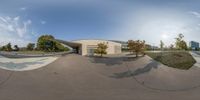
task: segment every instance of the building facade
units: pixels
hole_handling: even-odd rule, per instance
[[[198,50],[199,48],[199,43],[194,41],[190,41],[189,43],[189,47],[193,50]]]
[[[110,41],[118,43],[122,44],[121,45],[122,50],[128,50],[129,49],[128,46],[128,42],[115,40],[110,40]]]
[[[78,50],[81,55],[86,55],[91,56],[95,54],[94,52],[97,47],[97,46],[99,43],[103,43],[107,45],[108,47],[106,51],[107,51],[107,54],[120,54],[121,52],[121,44],[119,43],[114,42],[106,40],[77,40],[72,42],[81,44],[81,46],[79,50]]]

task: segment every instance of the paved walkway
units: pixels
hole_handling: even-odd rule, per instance
[[[1,56],[0,57],[0,68],[13,71],[25,71],[37,69],[41,67],[45,66],[56,60],[59,57],[43,57],[27,58],[8,58]]]
[[[188,71],[182,71],[167,67],[153,61],[147,56],[139,59],[128,58],[124,57],[106,58],[96,58],[79,56],[79,55],[70,54],[66,56],[61,57],[54,62],[44,67],[30,71],[18,72],[9,71],[0,69],[0,100],[170,100],[199,100],[200,96],[200,89],[198,86],[200,82],[200,71],[198,67],[194,67]]]
[[[200,67],[200,56],[199,52],[191,51],[190,53],[196,61],[195,65],[194,66]]]

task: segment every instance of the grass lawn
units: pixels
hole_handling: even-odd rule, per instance
[[[189,52],[185,51],[175,52],[172,51],[168,52],[162,52],[164,53],[158,52],[149,52],[146,54],[155,60],[160,62],[167,66],[180,69],[187,70],[193,66],[193,64],[197,63],[196,62],[195,59],[191,56]]]

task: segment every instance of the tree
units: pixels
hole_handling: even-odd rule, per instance
[[[30,51],[34,50],[35,44],[33,43],[29,43],[27,46],[27,50],[31,50]]]
[[[19,51],[19,49],[18,45],[14,45],[14,49],[15,51]]]
[[[181,41],[180,42],[180,46],[179,47],[183,50],[187,50],[187,43],[183,40]]]
[[[11,43],[9,43],[1,47],[1,50],[4,51],[12,51],[12,47]]]
[[[102,55],[101,56],[102,58],[103,54],[107,54],[107,51],[106,51],[108,47],[107,45],[103,43],[99,43],[98,45],[97,43],[97,49],[95,49],[94,53]]]
[[[161,50],[163,50],[164,44],[162,40],[160,40],[160,46]]]
[[[55,40],[55,38],[51,35],[43,35],[38,38],[37,46],[37,50],[39,50],[51,52],[63,51],[67,51],[68,49],[69,48],[65,48],[62,44]]]
[[[37,49],[44,51],[51,51],[52,50],[54,37],[51,35],[43,35],[39,37],[37,43]]]
[[[6,51],[6,46],[2,46],[1,50],[4,51]]]
[[[187,49],[187,45],[185,41],[183,40],[184,36],[184,35],[180,33],[176,39],[175,37],[176,42],[175,43],[177,49],[186,50]]]
[[[144,54],[146,53],[144,53],[145,45],[145,41],[136,40],[138,41],[129,40],[128,43],[128,47],[130,51],[131,52],[135,53],[134,52],[136,53],[136,57],[138,57],[138,55],[140,52]]]
[[[170,48],[169,46],[170,50],[173,50],[174,46],[173,44],[170,44]]]
[[[11,43],[7,43],[9,44],[5,45],[5,51],[12,51],[12,47]]]

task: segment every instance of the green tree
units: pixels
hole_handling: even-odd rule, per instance
[[[187,43],[183,40],[184,36],[184,35],[180,33],[176,39],[175,37],[176,42],[175,43],[177,49],[183,50],[187,50]]]
[[[187,44],[183,39],[180,43],[180,48],[183,50],[187,50]]]
[[[18,45],[14,45],[14,49],[15,51],[19,51],[19,49]]]
[[[172,50],[174,49],[174,45],[172,44],[170,44],[170,48],[169,46],[170,50]]]
[[[42,35],[42,36],[38,38],[37,46],[37,50],[45,51],[50,52],[65,51],[69,50],[67,49],[69,48],[65,48],[62,44],[55,40],[55,38],[51,35]]]
[[[47,51],[51,51],[51,50],[53,46],[52,47],[53,43],[52,45],[54,38],[52,35],[43,35],[39,37],[37,43],[37,48],[38,50]]]
[[[138,41],[129,40],[128,43],[128,47],[130,51],[131,52],[135,53],[134,52],[136,53],[136,56],[137,58],[139,53],[143,53],[145,55],[144,51],[145,49],[145,41],[136,40]]]
[[[95,49],[94,53],[102,55],[101,56],[102,58],[103,54],[107,54],[107,51],[106,51],[108,47],[107,45],[103,43],[99,43],[98,45],[97,43],[97,49]]]
[[[7,43],[9,44],[5,45],[6,48],[4,49],[7,51],[12,51],[12,47],[11,43]]]
[[[161,51],[162,49],[163,51],[164,43],[161,39],[160,41],[160,45]]]
[[[6,46],[2,46],[1,49],[2,51],[6,51]]]
[[[34,50],[35,46],[35,44],[33,43],[29,43],[27,46],[27,50],[31,50],[30,51]]]

